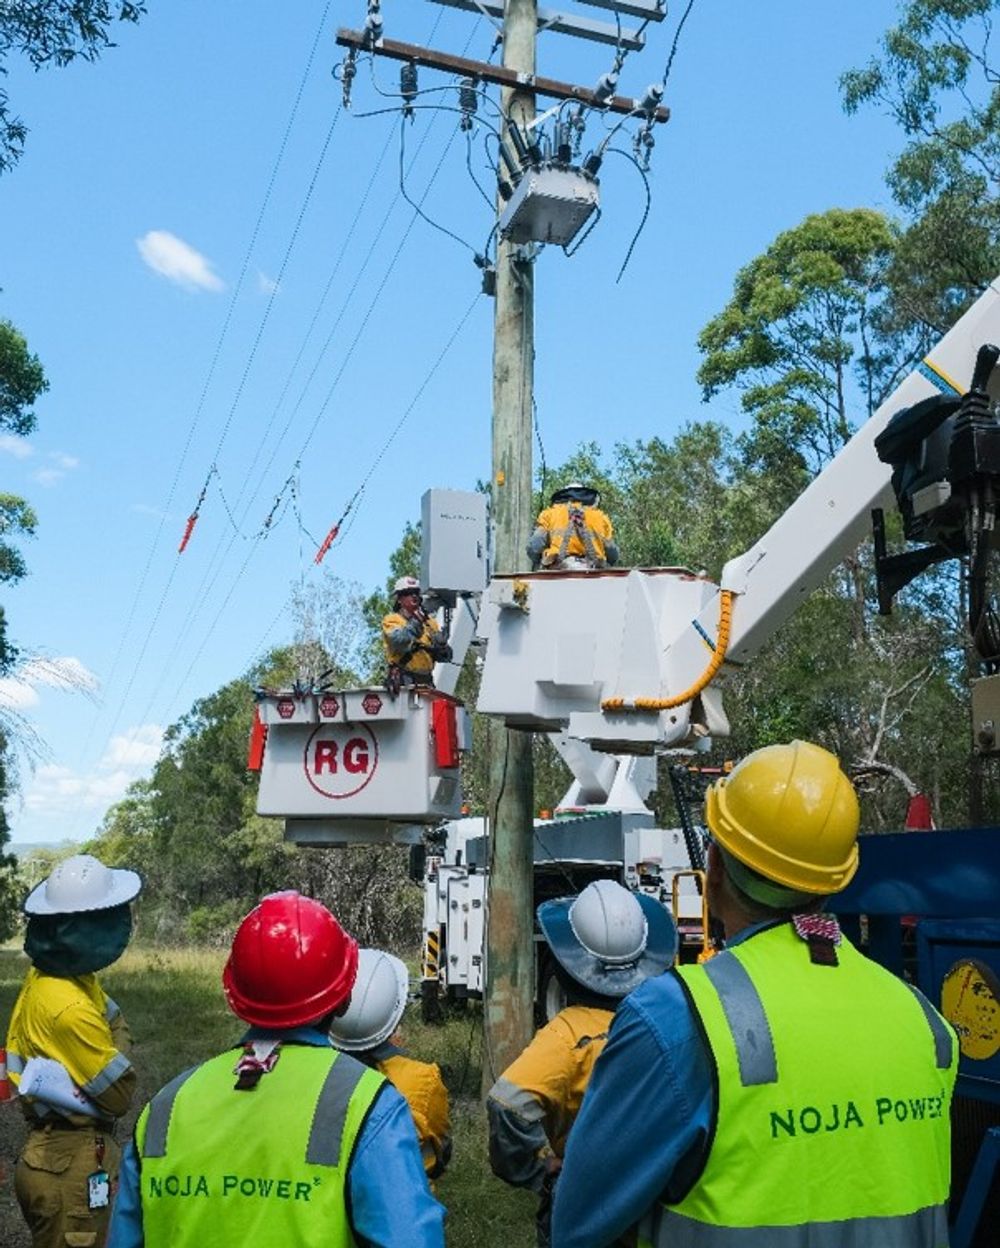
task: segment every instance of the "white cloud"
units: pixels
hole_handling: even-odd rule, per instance
[[[199,289],[218,292],[225,288],[225,284],[214,271],[212,264],[208,259],[188,244],[167,231],[153,230],[135,241],[142,258],[149,268],[169,280],[187,289]]]
[[[134,776],[124,770],[103,774],[79,775],[68,768],[53,763],[38,767],[24,796],[24,808],[32,814],[43,816],[60,815],[75,816],[85,812],[90,813],[101,811],[121,799]]]
[[[64,692],[79,691],[93,693],[98,687],[97,678],[76,657],[68,656],[53,658],[37,656],[27,661],[13,676],[0,679],[0,707],[22,711],[39,703],[38,687],[53,688]]]
[[[22,711],[36,705],[39,701],[38,694],[32,686],[16,678],[8,677],[0,679],[0,708]]]
[[[0,451],[19,459],[29,458],[33,453],[33,449],[26,439],[9,434],[2,434],[0,438]]]
[[[112,738],[97,766],[89,773],[78,773],[67,767],[54,763],[38,766],[26,787],[23,800],[24,811],[38,818],[74,818],[74,826],[80,814],[100,816],[111,806],[123,798],[129,785],[150,769],[158,758],[164,730],[156,724],[145,724],[128,730],[125,734]]]
[[[154,724],[146,724],[132,730],[130,734],[112,738],[99,765],[103,769],[133,768],[140,769],[151,767],[159,757],[163,736],[163,728]]]
[[[68,472],[76,469],[80,462],[77,457],[61,452],[49,452],[47,456],[48,466],[39,468],[32,475],[33,479],[40,484],[47,487],[54,485],[64,478]]]
[[[165,512],[160,508],[144,503],[135,503],[130,506],[130,510],[135,513],[146,515],[162,520],[171,520],[177,518],[170,513]]]
[[[257,271],[258,288],[261,292],[269,295],[280,290],[279,284],[276,280],[271,278],[261,271]]]

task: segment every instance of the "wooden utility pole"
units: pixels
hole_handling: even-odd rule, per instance
[[[631,99],[614,93],[623,51],[641,49],[647,24],[662,21],[667,12],[662,0],[586,0],[617,12],[614,25],[567,12],[539,9],[537,0],[492,0],[435,0],[451,7],[503,18],[503,66],[383,38],[379,0],[369,0],[369,20],[363,31],[339,29],[335,41],[350,51],[343,75],[346,99],[354,76],[354,58],[365,53],[433,69],[501,87],[506,146],[523,167],[523,144],[510,143],[510,125],[517,124],[524,139],[535,116],[536,95],[572,102],[579,107],[664,123],[670,110],[648,99]],[[532,734],[493,727],[488,737],[491,841],[485,1006],[484,1084],[487,1088],[528,1043],[533,1031],[534,966],[533,907],[534,815]],[[526,545],[533,528],[532,485],[534,334],[534,265],[531,248],[498,238],[496,258],[492,441],[492,516],[494,528],[494,572],[517,573],[527,564]],[[614,69],[591,88],[535,75],[536,43],[540,17],[545,28],[615,47]],[[620,12],[644,19],[637,31],[622,28]],[[504,179],[514,171],[501,160],[498,171]],[[504,201],[497,199],[498,220]]]
[[[527,1045],[533,1032],[534,961],[533,956],[533,776],[532,734],[500,727],[490,733],[490,806],[492,851],[488,920],[488,974],[485,1004],[484,1086],[488,1086]],[[494,563],[496,572],[511,573],[524,568],[525,546],[533,528],[532,472],[534,343],[534,264],[529,250],[500,239],[497,249],[493,382],[492,456],[493,480]],[[538,0],[505,0],[503,66],[519,73],[534,75]],[[503,107],[505,118],[523,128],[535,118],[535,97],[532,90],[504,88]]]

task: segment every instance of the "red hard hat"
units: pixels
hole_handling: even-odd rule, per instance
[[[223,985],[230,1008],[243,1021],[266,1028],[291,1028],[317,1020],[348,999],[357,974],[358,946],[324,905],[293,890],[267,895],[242,922],[234,938],[231,952],[223,973]]]

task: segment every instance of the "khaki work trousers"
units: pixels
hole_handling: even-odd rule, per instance
[[[15,1173],[15,1193],[32,1236],[33,1248],[100,1248],[106,1241],[111,1207],[88,1209],[88,1177],[102,1168],[109,1174],[113,1191],[117,1185],[121,1152],[111,1135],[91,1127],[69,1128],[47,1126],[33,1128],[17,1163]],[[103,1144],[103,1160],[99,1162],[101,1140]]]

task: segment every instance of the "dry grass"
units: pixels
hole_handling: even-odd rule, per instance
[[[422,1025],[413,1006],[403,1026],[407,1051],[415,1057],[436,1061],[441,1067],[452,1098],[454,1153],[450,1168],[437,1185],[437,1196],[448,1209],[447,1239],[450,1248],[531,1248],[534,1243],[534,1196],[507,1188],[490,1174],[486,1151],[486,1119],[479,1100],[480,1081],[481,1013],[475,1005],[436,1028]],[[116,965],[100,976],[104,987],[119,1004],[129,1022],[135,1044],[133,1059],[140,1080],[136,1111],[172,1075],[236,1042],[241,1026],[226,1009],[219,981],[225,955],[218,951],[131,948]],[[12,1191],[12,1167],[24,1135],[20,1114],[14,1105],[0,1106],[0,1243],[6,1248],[27,1248],[29,1242]],[[0,1024],[5,1032],[15,997],[28,963],[20,951],[0,948]],[[135,1113],[120,1128],[121,1139],[132,1128]]]

